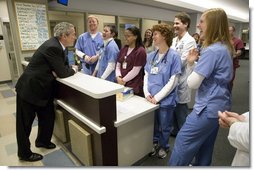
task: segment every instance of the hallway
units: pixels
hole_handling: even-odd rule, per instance
[[[15,128],[16,97],[14,87],[11,83],[0,84],[0,166],[44,166],[51,167],[80,166],[80,163],[73,156],[68,153],[61,143],[59,143],[57,139],[53,137],[53,141],[58,147],[52,150],[48,150],[40,148],[36,148],[34,144],[35,137],[37,133],[37,121],[34,122],[32,131],[31,138],[32,151],[42,154],[44,156],[43,160],[36,162],[29,162],[19,161],[17,155],[17,150]],[[250,93],[249,84],[250,69],[249,66],[249,60],[240,60],[240,67],[237,71],[233,89],[232,111],[240,113],[243,113],[249,110],[249,91]],[[227,139],[228,129],[220,129],[218,135],[215,146],[213,159],[212,166],[230,166],[235,152],[235,150],[229,143]],[[166,166],[170,155],[171,150],[168,156],[164,159],[146,157],[140,161],[138,161],[134,166]],[[170,137],[170,143],[172,148],[175,139],[174,137]]]

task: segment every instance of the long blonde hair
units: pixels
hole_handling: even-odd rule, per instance
[[[228,26],[229,28],[228,20],[227,16],[224,10],[220,8],[213,8],[206,10],[203,14],[203,15],[205,18],[207,26],[205,35],[205,39],[203,43],[203,47],[206,47],[212,44],[217,42],[221,42],[227,46],[230,53],[231,54],[235,53],[234,52],[234,49],[232,44],[231,42],[231,38],[230,36]]]

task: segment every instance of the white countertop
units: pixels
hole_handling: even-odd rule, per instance
[[[159,105],[155,105],[149,102],[144,98],[138,96],[135,96],[131,97],[122,102],[121,101],[117,101],[117,121],[115,121],[114,126],[117,127],[137,118],[142,116],[150,112],[155,111],[158,107],[159,109]]]
[[[91,76],[78,72],[72,76],[62,79],[57,78],[57,82],[58,81],[75,89],[96,99],[99,99],[107,97],[118,93],[124,90],[124,86],[119,84],[114,83],[109,81],[102,80],[102,79]]]
[[[73,88],[96,99],[99,99],[107,97],[119,93],[117,92],[121,92],[124,90],[124,86],[119,84],[114,83],[109,81],[101,80],[103,79],[98,78],[88,75],[84,74],[80,72],[78,72],[72,76],[65,78],[62,79],[58,78],[57,77],[57,81],[58,81]],[[29,62],[25,61],[22,61],[22,65],[27,66]]]
[[[91,76],[78,72],[72,76],[62,79],[57,78],[57,82],[58,81],[75,89],[96,99],[99,99],[113,95],[124,90],[124,86],[108,81],[102,80],[102,79]],[[122,101],[117,101],[117,121],[114,122],[115,127],[120,126],[128,122],[136,119],[159,108],[159,105],[155,105],[149,102],[144,98],[134,95],[134,96],[121,102]],[[99,127],[90,122],[88,118],[80,118],[93,129],[97,132],[102,133],[106,131],[104,127]],[[28,65],[28,62],[22,60],[22,64],[26,66]],[[81,116],[76,112],[71,112],[78,116]],[[63,106],[66,106],[59,101]]]

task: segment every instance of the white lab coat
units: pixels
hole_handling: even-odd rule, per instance
[[[249,112],[242,114],[246,117],[245,122],[237,122],[231,125],[230,129],[229,130],[228,139],[231,145],[237,149],[237,150],[231,165],[234,166],[250,166],[249,155],[249,116]]]
[[[178,93],[178,103],[182,104],[187,103],[189,103],[191,100],[191,92],[187,84],[187,79],[194,67],[192,67],[192,70],[188,70],[188,73],[187,70],[187,57],[189,53],[190,50],[197,47],[195,39],[187,32],[186,32],[184,36],[179,40],[178,37],[173,38],[171,48],[177,51],[181,59],[182,65],[181,72],[179,80],[178,90],[177,95]]]

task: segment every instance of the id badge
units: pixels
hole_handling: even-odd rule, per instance
[[[123,62],[122,64],[122,68],[125,69],[127,68],[127,62]]]
[[[179,50],[177,50],[181,53],[183,49],[183,43],[179,45]]]
[[[157,67],[153,67],[152,66],[151,71],[150,73],[156,75],[154,74],[158,74],[159,70],[159,68]]]

